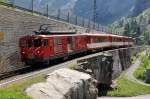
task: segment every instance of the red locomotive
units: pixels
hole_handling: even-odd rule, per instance
[[[39,35],[25,36],[21,38],[20,39],[20,45],[21,55],[22,61],[27,62],[25,63],[31,64],[39,62],[41,63],[45,63],[49,64],[49,61],[58,58],[62,58],[67,57],[74,54],[90,51],[95,51],[103,48],[107,48],[122,47],[132,46],[134,45],[134,41],[132,38],[124,36],[120,36],[109,34],[70,34],[66,35]]]
[[[104,48],[108,48],[125,47],[133,46],[134,45],[134,41],[132,38],[124,36],[121,36],[109,34],[91,33],[78,34],[72,33],[66,34],[65,32],[61,32],[61,34],[57,32],[51,33],[53,32],[46,32],[47,27],[44,31],[36,32],[34,33],[40,33],[39,35],[25,36],[21,38],[20,39],[20,47],[21,57],[22,61],[29,64],[38,63],[44,63],[49,64],[50,60],[53,60],[57,58],[66,58],[66,57],[80,53],[92,51],[96,51]],[[51,34],[49,35],[47,35],[47,33]]]

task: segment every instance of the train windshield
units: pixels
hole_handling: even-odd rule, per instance
[[[42,43],[41,39],[35,39],[34,42],[34,47],[39,47],[43,44]]]
[[[25,39],[21,40],[20,41],[20,47],[24,47],[22,48],[28,47],[29,48],[33,46],[32,40],[28,39],[29,40],[23,40]]]
[[[26,41],[27,40],[20,40],[20,45],[19,43],[20,47],[24,47],[23,48],[27,46]]]
[[[27,45],[29,48],[33,46],[32,40],[28,40],[27,43]]]

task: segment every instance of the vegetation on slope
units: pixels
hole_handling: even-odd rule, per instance
[[[118,85],[118,88],[110,91],[108,91],[107,96],[119,96],[117,97],[123,96],[124,97],[135,96],[147,94],[150,94],[150,87],[145,86],[137,83],[135,82],[129,81],[123,73],[118,79],[117,81]]]
[[[150,44],[149,41],[148,37],[150,37],[149,34],[150,36],[150,31],[149,27],[150,29],[149,23],[150,25],[150,9],[145,10],[143,13],[142,13],[136,17],[134,17],[122,18],[121,20],[116,22],[111,25],[110,26],[111,29],[114,30],[120,31],[121,35],[131,36],[132,37],[136,38],[138,39],[136,40],[141,42],[139,43]]]
[[[140,56],[141,60],[141,65],[140,66],[136,71],[135,69],[134,75],[136,78],[144,81],[146,80],[146,69],[150,68],[150,60],[148,56],[142,55]]]

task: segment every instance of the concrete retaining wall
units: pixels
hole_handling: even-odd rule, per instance
[[[86,58],[80,59],[77,61],[78,65],[78,67],[76,69],[83,72],[87,73],[93,76],[98,82],[99,83],[101,84],[105,84],[110,85],[111,84],[113,79],[115,79],[119,76],[121,72],[127,69],[131,64],[131,57],[138,52],[143,50],[143,48],[139,47],[134,47],[132,48],[125,48],[117,50],[108,51],[101,53],[97,54],[97,55]]]

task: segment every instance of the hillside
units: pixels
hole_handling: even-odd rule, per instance
[[[97,9],[96,11],[97,19],[96,21],[101,24],[107,25],[113,23],[113,22],[118,20],[123,17],[133,16],[137,16],[146,9],[150,7],[150,0],[97,0]],[[50,12],[48,13],[52,13],[57,11],[55,10],[61,9],[64,13],[64,11],[67,12],[67,11],[72,12],[72,14],[86,18],[92,20],[93,16],[93,1],[95,0],[59,0],[59,3],[58,0],[33,0],[34,2],[34,10],[42,12],[46,12],[46,8],[48,4]],[[0,0],[1,1],[7,1],[11,2],[15,1],[15,5],[19,5],[19,6],[31,9],[32,8],[31,1],[32,0]]]
[[[131,13],[131,9],[134,4],[134,0],[97,0],[97,22],[104,24],[106,24],[111,23],[120,18],[123,16],[127,16]],[[74,13],[77,15],[82,16],[88,18],[92,18],[93,12],[93,0],[78,0],[74,8]]]
[[[150,8],[146,10],[142,12],[142,13],[135,17],[122,18],[121,20],[114,22],[111,26],[110,24],[110,28],[112,28],[112,30],[116,30],[121,31],[119,32],[123,34],[122,35],[130,36],[135,38],[139,38],[137,39],[140,40],[144,43],[144,41],[147,41],[145,43],[149,43],[150,45],[150,41],[149,40],[148,42],[147,35],[150,35],[150,30],[149,32],[150,24]],[[148,39],[150,40],[150,38]],[[143,41],[141,40],[145,40]]]

